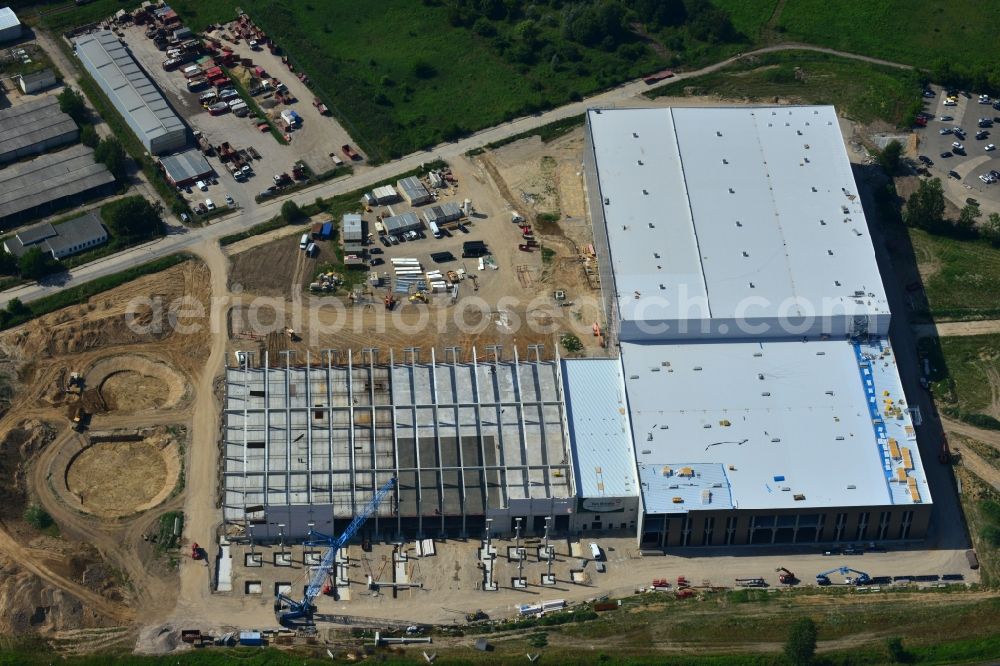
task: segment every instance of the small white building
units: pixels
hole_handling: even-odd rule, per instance
[[[24,75],[18,76],[18,84],[23,94],[32,94],[53,87],[58,83],[54,72],[51,68],[47,68],[40,71]]]
[[[374,204],[381,205],[391,204],[400,200],[400,196],[396,190],[392,185],[384,185],[373,189],[372,194],[372,200]]]
[[[14,12],[10,7],[0,7],[0,42],[10,41],[20,38],[22,34],[22,24]]]
[[[344,214],[342,218],[342,232],[344,243],[360,243],[363,239],[363,223],[361,215],[357,214]]]
[[[6,239],[3,244],[5,250],[18,258],[35,246],[57,259],[81,252],[105,243],[108,239],[108,235],[98,215],[91,211],[82,216],[55,226],[48,223],[37,225],[20,230]]]

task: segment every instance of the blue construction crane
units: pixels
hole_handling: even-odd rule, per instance
[[[834,573],[838,573],[846,577],[848,584],[859,585],[864,585],[871,581],[870,574],[844,566],[842,567],[834,568],[816,575],[816,581],[817,585],[825,586],[832,584],[829,575]],[[848,578],[849,574],[855,574],[854,579]]]
[[[301,620],[310,624],[316,608],[312,601],[318,596],[333,565],[338,551],[347,544],[378,507],[387,494],[393,490],[397,480],[394,476],[380,488],[360,513],[357,514],[345,530],[336,538],[310,530],[306,544],[310,546],[324,545],[328,547],[320,563],[316,568],[302,599],[297,601],[281,593],[276,594],[275,611],[279,623],[287,626]]]

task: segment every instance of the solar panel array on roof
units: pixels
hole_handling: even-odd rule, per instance
[[[152,154],[160,154],[179,150],[187,144],[187,131],[185,125],[169,106],[163,96],[135,60],[123,43],[110,31],[102,30],[77,38],[74,43],[77,54],[87,71],[91,74],[143,144]]]

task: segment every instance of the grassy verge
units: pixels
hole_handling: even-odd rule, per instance
[[[923,281],[930,312],[938,320],[959,320],[988,319],[1000,316],[1000,250],[982,240],[962,240],[930,234],[917,229],[910,229],[909,233],[916,259],[925,277]]]
[[[184,518],[183,512],[179,511],[171,511],[162,515],[159,520],[157,530],[157,536],[156,551],[163,552],[177,548],[180,541],[180,536],[183,532]],[[175,523],[179,526],[177,530],[174,529]]]
[[[175,254],[150,262],[136,266],[121,272],[95,279],[75,287],[69,288],[31,302],[25,305],[26,311],[11,315],[0,321],[0,330],[8,329],[45,314],[73,305],[84,303],[95,295],[109,290],[148,274],[159,272],[190,259],[190,254]]]
[[[317,175],[311,175],[304,180],[296,182],[282,189],[282,196],[286,196],[306,188],[312,185],[335,179],[344,176],[351,175],[354,171],[353,166],[349,165],[344,165],[327,171]],[[268,199],[259,195],[255,195],[255,201],[260,204]],[[307,166],[307,171],[311,172]]]
[[[151,158],[147,157],[145,149],[128,125],[90,75],[83,68],[77,67],[77,77],[82,90],[97,113],[108,125],[114,135],[120,142],[133,161],[138,165],[171,211],[176,215],[190,212],[186,202],[178,193],[175,188],[168,183]],[[70,62],[75,62],[75,57],[70,48],[63,39],[57,37],[56,40]]]
[[[994,64],[991,54],[995,43],[997,22],[1000,17],[1000,8],[992,4],[984,5],[976,0],[936,0],[915,5],[905,0],[830,2],[823,0],[797,0],[783,4],[778,26],[784,38],[793,41],[802,41],[920,66],[930,66],[942,59],[959,65]],[[732,4],[740,0],[726,0],[725,4]]]
[[[221,65],[221,68],[228,77],[232,85],[257,119],[267,123],[270,133],[280,145],[287,145],[289,143],[275,124],[263,111],[239,79],[235,76],[229,68]]]
[[[493,150],[520,140],[534,136],[538,136],[544,144],[550,142],[567,134],[585,123],[585,114],[580,114],[551,122],[537,128],[513,135],[497,141],[488,143],[484,147],[471,150],[466,153],[469,157],[481,154],[487,150]]]
[[[879,66],[826,54],[803,51],[786,51],[745,58],[732,65],[710,74],[657,88],[647,93],[647,97],[698,95],[716,95],[728,99],[773,102],[776,98],[808,104],[834,104],[842,114],[861,122],[880,120],[902,126],[910,125],[915,114],[922,109],[922,80],[916,72]]]
[[[984,531],[991,525],[998,526],[998,518],[995,514],[995,508],[1000,500],[1000,494],[976,475],[959,466],[956,470],[962,483],[962,492],[960,496],[970,535],[980,563],[980,575],[984,585],[992,587],[1000,583],[1000,549],[984,538]]]
[[[931,380],[935,398],[940,402],[942,411],[948,415],[979,427],[1000,430],[1000,421],[990,411],[996,386],[992,383],[1000,381],[1000,335],[978,335],[929,339],[921,342],[922,349],[927,353],[932,369]]]

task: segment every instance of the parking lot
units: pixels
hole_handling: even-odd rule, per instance
[[[931,175],[942,179],[946,184],[946,190],[958,206],[964,205],[967,198],[975,198],[984,207],[984,211],[1000,210],[1000,182],[986,183],[979,177],[992,171],[1000,171],[1000,150],[986,150],[987,146],[1000,142],[1000,120],[992,127],[979,127],[979,118],[1000,119],[1000,111],[994,107],[995,100],[980,104],[978,93],[960,94],[955,97],[955,106],[948,105],[946,91],[938,87],[933,87],[936,96],[925,98],[925,111],[933,116],[925,128],[918,128],[919,154],[931,161],[920,165],[928,169]],[[955,150],[954,142],[961,144],[965,150]],[[963,132],[956,134],[954,128],[961,128]],[[941,130],[951,130],[942,135]]]
[[[201,107],[198,96],[208,89],[189,92],[181,70],[166,72],[161,65],[167,55],[156,48],[152,40],[146,37],[144,26],[129,25],[121,29],[125,40],[135,57],[159,87],[175,110],[193,130],[201,131],[214,147],[227,142],[235,149],[253,148],[261,157],[252,164],[254,174],[243,182],[236,182],[217,156],[207,158],[218,174],[218,185],[209,185],[208,191],[200,191],[193,187],[185,196],[193,206],[210,198],[217,205],[222,205],[227,194],[233,197],[235,206],[253,206],[255,196],[273,184],[273,175],[289,172],[296,161],[303,161],[317,174],[335,167],[329,153],[341,154],[340,145],[353,142],[335,119],[320,114],[312,104],[313,99],[304,85],[280,63],[280,58],[265,51],[251,52],[245,44],[235,45],[224,42],[238,56],[252,57],[254,63],[263,66],[269,75],[280,79],[299,100],[292,105],[275,107],[276,111],[290,107],[303,119],[300,127],[290,133],[290,145],[282,145],[269,133],[258,130],[251,114],[242,118],[229,113],[212,116]]]

